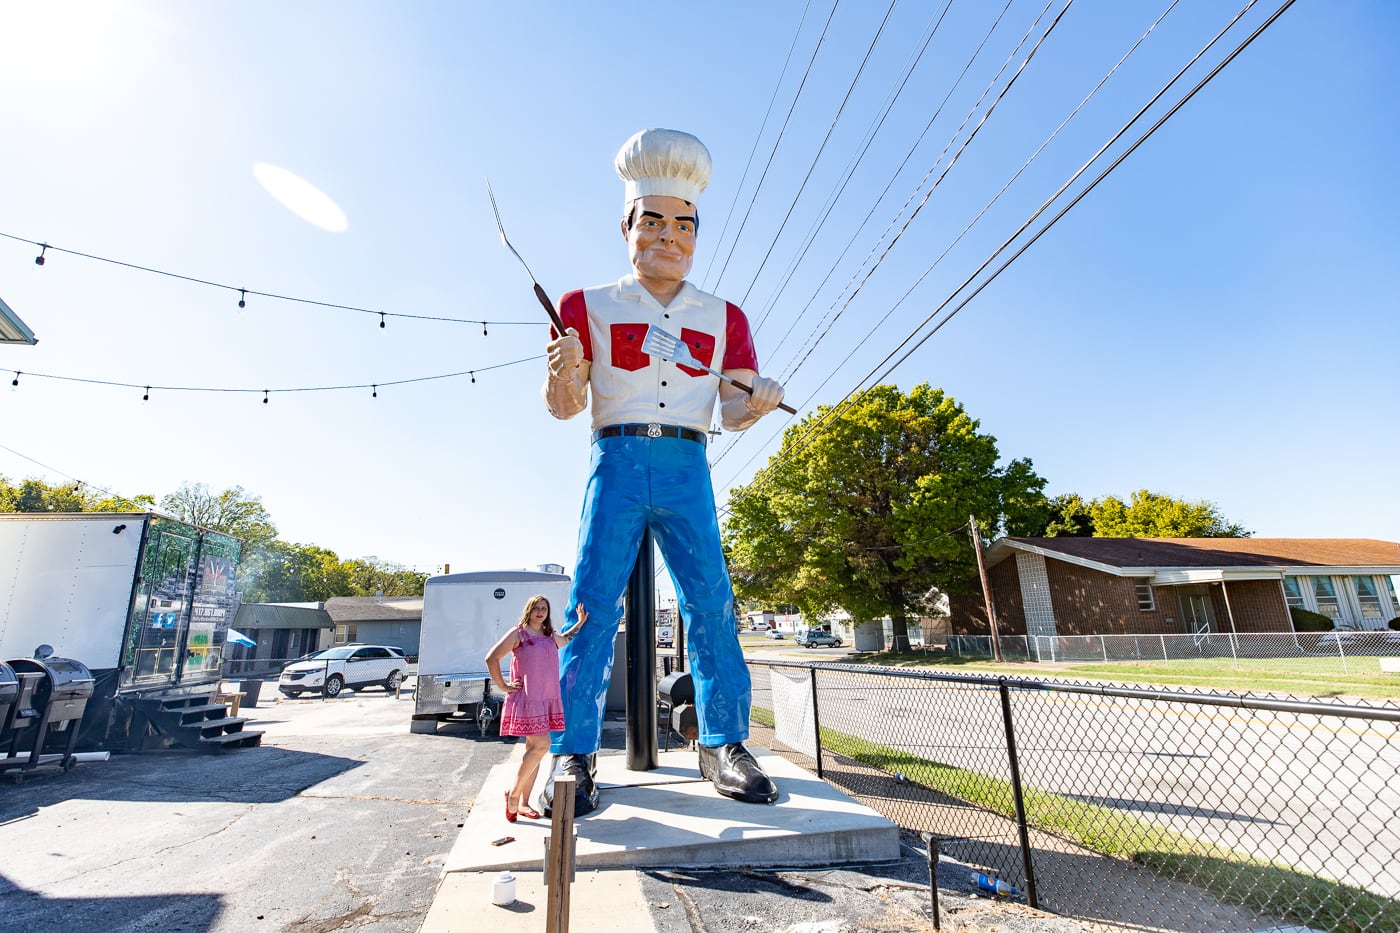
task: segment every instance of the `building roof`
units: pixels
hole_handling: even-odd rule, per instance
[[[421,621],[423,610],[423,598],[419,596],[409,597],[333,597],[325,601],[325,610],[336,623],[371,621]]]
[[[1149,577],[1162,584],[1225,579],[1264,579],[1307,574],[1400,574],[1400,543],[1366,539],[1258,538],[1032,538],[1010,537],[998,540],[988,550],[988,563],[995,564],[1018,552],[1035,553],[1120,576]]]
[[[327,612],[316,604],[291,605],[287,604],[243,603],[240,608],[231,627],[239,631],[267,628],[334,628],[334,622]]]

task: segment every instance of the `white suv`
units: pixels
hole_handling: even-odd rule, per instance
[[[381,686],[390,693],[398,688],[408,664],[403,652],[399,647],[368,645],[341,645],[322,651],[317,658],[292,662],[283,669],[279,681],[279,689],[284,695],[294,698],[307,691],[318,691],[327,697],[336,697],[344,688],[361,689],[372,686]]]

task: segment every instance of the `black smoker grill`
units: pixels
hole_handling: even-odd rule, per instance
[[[12,667],[6,663],[0,661],[0,746],[4,745],[7,736],[11,728],[10,716],[15,706],[19,691],[19,681]]]
[[[9,743],[6,757],[0,759],[0,771],[16,769],[31,770],[42,764],[56,764],[65,771],[71,769],[81,721],[94,688],[94,677],[85,665],[73,659],[49,657],[45,659],[16,658],[8,662],[18,681],[17,699],[8,717],[12,724],[8,737]],[[45,756],[44,749],[47,744],[61,745],[61,751]],[[59,742],[49,743],[50,735],[67,734]]]

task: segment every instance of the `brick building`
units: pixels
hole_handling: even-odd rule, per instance
[[[1184,539],[1000,538],[985,552],[989,581],[1000,635],[1060,636],[1291,632],[1290,605],[1330,616],[1339,630],[1384,629],[1400,612],[1393,577],[1400,574],[1400,544],[1368,539],[1322,539],[1192,538]],[[989,626],[981,597],[955,598],[951,610],[954,634],[986,634]]]

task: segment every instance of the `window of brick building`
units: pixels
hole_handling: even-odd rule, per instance
[[[1151,585],[1145,580],[1137,580],[1135,583],[1135,590],[1139,609],[1145,611],[1155,610],[1155,601],[1153,591]]]

